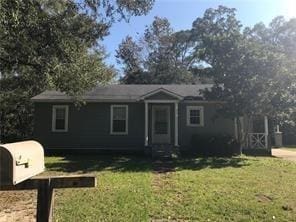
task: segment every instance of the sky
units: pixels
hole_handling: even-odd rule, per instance
[[[113,24],[110,30],[110,34],[104,39],[103,44],[109,56],[106,59],[107,64],[114,65],[119,68],[115,58],[116,50],[123,39],[128,35],[129,35],[136,39],[142,35],[146,26],[151,24],[155,16],[167,17],[175,31],[186,29],[190,29],[193,21],[198,17],[202,17],[206,9],[211,8],[216,8],[221,5],[237,9],[237,17],[244,26],[252,26],[259,22],[264,22],[267,26],[274,17],[281,15],[288,19],[296,16],[296,0],[156,0],[152,10],[145,16],[136,17],[132,17],[128,23],[123,21]]]

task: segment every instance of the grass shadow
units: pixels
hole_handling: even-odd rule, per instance
[[[271,150],[272,149],[259,148],[255,148],[257,149],[243,149],[243,154],[250,156],[255,156],[270,157],[272,155]]]
[[[154,162],[150,157],[146,156],[122,155],[114,155],[116,154],[108,155],[95,155],[67,155],[60,157],[48,157],[46,163],[46,167],[48,171],[52,171],[69,173],[73,173],[77,172],[82,173],[89,173],[99,171],[130,172],[154,172]],[[201,170],[205,168],[217,169],[222,168],[230,167],[235,168],[246,166],[251,164],[251,161],[255,161],[255,159],[251,160],[247,158],[243,157],[201,157],[197,158],[193,157],[181,157],[177,159],[175,159],[171,162],[173,170]]]
[[[58,171],[70,173],[77,172],[88,173],[98,171],[103,171],[105,170],[110,171],[133,172],[140,172],[151,171],[152,168],[150,159],[142,156],[124,155],[116,156],[118,155],[99,155],[67,155],[60,158],[51,157],[53,161],[50,160],[46,162],[46,166],[47,170],[52,171]]]
[[[175,162],[175,169],[179,171],[182,170],[201,170],[207,168],[213,169],[217,169],[229,167],[234,168],[239,168],[245,166],[247,166],[251,164],[250,159],[243,157],[203,157],[195,158],[183,157],[185,158],[176,159]],[[252,161],[256,161],[254,160],[252,159]]]

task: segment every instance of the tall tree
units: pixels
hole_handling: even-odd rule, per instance
[[[144,71],[142,53],[142,47],[135,42],[130,36],[127,36],[122,42],[119,46],[118,50],[117,51],[117,58],[119,58],[124,66],[124,70],[125,76],[120,80],[123,82],[127,84],[144,84],[148,83],[148,79],[146,74]]]
[[[1,117],[1,137],[6,141],[30,136],[32,125],[32,105],[29,98],[48,88],[56,89],[78,98],[84,91],[99,83],[105,83],[111,80],[114,74],[112,68],[106,66],[103,62],[104,54],[100,47],[100,39],[109,34],[108,30],[115,21],[123,19],[128,20],[130,16],[146,14],[152,7],[154,0],[133,1],[125,0],[115,2],[106,0],[82,1],[71,0],[67,1],[61,0],[54,1],[48,0],[1,0],[0,5],[0,69],[1,77],[0,81]]]
[[[242,29],[242,26],[235,16],[235,10],[221,6],[217,9],[207,9],[203,17],[195,20],[191,31],[194,39],[198,44],[195,51],[199,58],[209,65],[215,84],[213,88],[204,92],[207,98],[225,100],[228,105],[224,107],[222,113],[230,118],[241,116],[265,115],[282,120],[290,115],[296,107],[295,101],[295,84],[296,80],[295,65],[295,59],[290,57],[293,52],[290,47],[295,47],[293,40],[295,36],[295,28],[292,24],[293,20],[286,22],[279,18],[275,19],[268,28],[260,23],[251,28]]]
[[[169,84],[192,83],[199,80],[193,76],[189,70],[194,65],[196,57],[191,57],[188,52],[193,48],[190,41],[190,33],[185,31],[175,33],[171,27],[169,21],[165,18],[155,17],[153,23],[147,27],[142,37],[136,42],[129,36],[122,41],[117,51],[117,57],[124,67],[124,76],[121,81],[127,84]]]
[[[275,58],[271,62],[270,67],[272,67],[269,77],[272,77],[268,83],[268,89],[266,89],[267,95],[272,105],[273,115],[277,122],[283,124],[296,124],[295,114],[296,112],[296,53],[295,55],[296,47],[296,19],[291,19],[287,21],[282,17],[280,16],[273,19],[267,28],[262,22],[257,24],[252,28],[246,28],[244,31],[244,35],[248,40],[255,41],[263,45],[264,49],[270,53],[272,53]]]

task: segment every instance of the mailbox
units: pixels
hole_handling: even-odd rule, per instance
[[[19,183],[44,171],[44,153],[42,145],[35,141],[25,141],[23,142],[12,143],[6,144],[0,144],[0,185],[14,185]]]

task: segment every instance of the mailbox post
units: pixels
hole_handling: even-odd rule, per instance
[[[29,190],[36,189],[38,190],[37,199],[37,215],[36,213],[37,222],[51,222],[52,220],[53,205],[54,199],[54,189],[65,188],[95,187],[97,182],[95,176],[91,175],[81,175],[59,176],[35,176],[44,170],[44,155],[42,146],[38,143],[34,141],[27,141],[24,142],[0,145],[0,191],[15,190]]]

